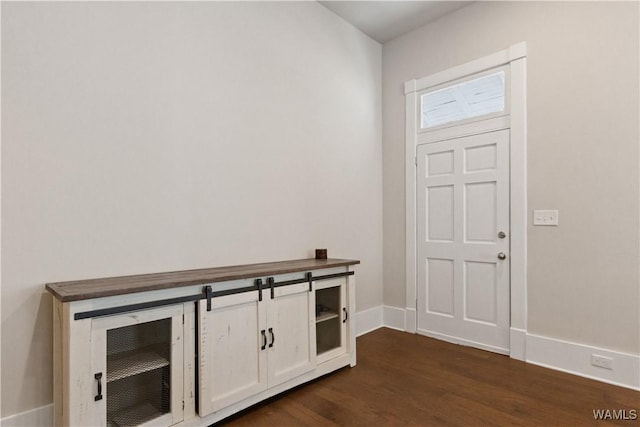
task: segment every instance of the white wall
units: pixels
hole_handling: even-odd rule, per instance
[[[528,331],[534,334],[634,354],[640,352],[639,283],[639,95],[639,18],[638,2],[476,2],[437,21],[383,45],[383,86],[384,304],[404,308],[405,301],[404,244],[404,128],[405,122],[403,82],[423,77],[504,49],[518,42],[527,42],[528,104],[528,204],[530,209],[559,209],[560,227],[528,227]]]
[[[310,257],[314,248],[327,247],[330,256],[362,259],[358,274],[358,311],[382,304],[381,47],[315,2],[270,3],[10,3],[2,4],[2,417],[50,403],[52,399],[51,297],[43,293],[46,282]]]

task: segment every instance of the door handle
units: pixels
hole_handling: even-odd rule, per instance
[[[498,259],[502,260],[506,259],[507,256],[506,255],[504,252],[500,252],[500,254],[499,252],[497,256],[498,258]]]
[[[275,340],[275,336],[273,330],[273,328],[269,328],[268,330],[271,336],[271,343],[269,344],[269,348],[273,347]]]
[[[98,395],[94,396],[94,401],[97,401],[102,400],[103,396],[102,395],[102,376],[103,376],[102,372],[94,374],[94,377],[97,381],[97,394]]]
[[[348,319],[348,313],[347,309],[343,307],[343,312],[344,316],[343,319],[343,323],[347,323],[346,322]]]
[[[267,345],[267,341],[266,332],[265,330],[262,330],[260,331],[262,336],[263,342],[262,347],[261,345],[261,350],[265,350]]]

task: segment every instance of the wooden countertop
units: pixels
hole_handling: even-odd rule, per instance
[[[307,271],[360,264],[360,260],[336,259],[319,260],[311,258],[305,259],[222,267],[148,274],[51,283],[46,284],[46,289],[62,302],[66,302],[163,289],[227,281],[276,275],[303,271]]]

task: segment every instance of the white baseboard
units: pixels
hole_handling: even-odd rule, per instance
[[[526,330],[517,328],[510,328],[510,357],[548,368],[640,391],[640,355],[634,355],[532,334],[528,334]],[[416,333],[412,328],[416,323],[416,310],[412,308],[402,308],[387,306],[381,306],[366,310],[366,328],[358,329],[358,336],[382,326]],[[591,359],[592,354],[613,358],[613,370],[592,366]],[[458,339],[430,332],[420,331],[420,333],[439,339],[460,344],[468,344],[478,347],[477,343],[462,342]],[[380,315],[375,309],[381,309],[382,313],[381,324],[376,323]],[[497,349],[486,348],[492,352]]]
[[[405,310],[401,308],[383,305],[383,325],[386,327],[402,331],[405,331]]]
[[[526,362],[549,368],[632,389],[640,391],[640,356],[580,344],[531,334],[527,334],[526,341]],[[613,369],[609,370],[591,365],[591,354],[596,354],[613,359]]]
[[[53,426],[53,404],[46,405],[0,419],[0,425],[4,427],[48,427]]]
[[[379,328],[383,326],[383,306],[378,306],[363,311],[357,312],[355,317],[356,327],[356,337],[367,333]]]

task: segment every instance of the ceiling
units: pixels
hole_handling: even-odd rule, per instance
[[[472,3],[471,1],[344,1],[319,1],[326,7],[378,42],[383,43],[413,30],[437,19],[453,11]]]

